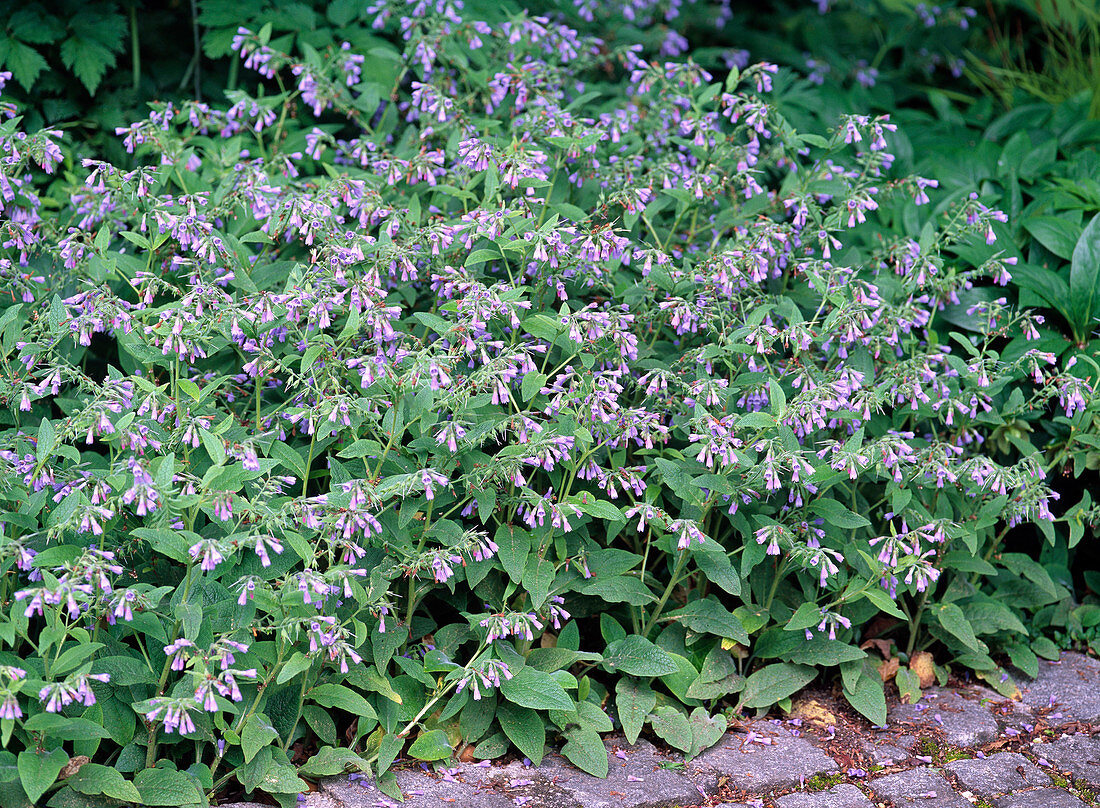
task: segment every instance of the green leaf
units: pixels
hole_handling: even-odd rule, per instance
[[[483,760],[496,758],[505,754],[509,748],[509,743],[507,737],[502,733],[495,733],[480,742],[475,748],[473,754],[476,759]]]
[[[853,645],[837,640],[831,640],[823,636],[816,636],[811,639],[800,642],[794,649],[783,657],[788,661],[813,665],[833,666],[865,658],[866,652]]]
[[[146,806],[171,806],[175,808],[197,804],[201,805],[206,803],[206,798],[200,791],[197,783],[182,772],[176,772],[168,768],[143,768],[134,778],[134,784],[141,794],[141,805]]]
[[[972,627],[959,606],[953,603],[948,603],[934,606],[929,610],[937,619],[941,627],[971,650],[982,654],[987,653],[988,647],[976,637]]]
[[[291,657],[283,666],[276,678],[276,684],[283,684],[310,668],[312,661],[298,650]]]
[[[349,749],[324,746],[305,763],[299,770],[301,774],[310,777],[319,777],[340,775],[350,771],[370,772],[370,764]]]
[[[683,625],[693,631],[735,640],[745,645],[749,645],[750,639],[741,622],[715,599],[710,597],[687,604],[688,605],[669,614],[668,618]]]
[[[1030,678],[1034,679],[1038,677],[1039,671],[1039,666],[1038,659],[1035,653],[1025,645],[1019,644],[1014,644],[1007,647],[1007,652],[1013,665]]]
[[[307,694],[310,699],[319,705],[325,707],[335,707],[356,715],[377,721],[377,715],[372,707],[363,696],[347,687],[337,684],[327,683],[314,686]]]
[[[922,694],[920,683],[920,676],[907,667],[902,667],[898,669],[895,677],[895,681],[902,703],[914,704],[920,701]]]
[[[91,95],[93,96],[108,68],[116,64],[116,56],[109,48],[100,43],[90,39],[77,36],[73,36],[66,39],[60,46],[60,54],[62,61],[82,83]]]
[[[1022,227],[1041,244],[1061,259],[1069,260],[1073,254],[1075,245],[1079,238],[1080,228],[1060,216],[1032,216],[1022,222]]]
[[[519,584],[522,580],[531,546],[531,537],[529,531],[510,525],[501,525],[496,532],[494,539],[498,547],[497,558],[513,582]]]
[[[1076,316],[1075,331],[1078,339],[1082,339],[1095,328],[1097,319],[1100,315],[1100,215],[1096,215],[1088,224],[1074,246],[1072,254],[1070,276],[1070,291],[1073,310]]]
[[[531,609],[540,610],[549,596],[549,591],[554,579],[555,573],[554,563],[533,553],[528,556],[522,578],[522,587],[528,594],[531,600]]]
[[[715,543],[708,542],[701,546],[697,544],[692,545],[692,557],[697,567],[703,574],[705,579],[718,586],[726,592],[736,597],[741,594],[741,580],[724,549]]]
[[[530,402],[534,397],[545,385],[548,379],[548,375],[538,372],[532,371],[525,374],[521,386],[521,395],[523,402]]]
[[[599,576],[579,587],[580,592],[610,603],[625,602],[636,606],[640,606],[656,601],[656,597],[640,579],[632,575],[616,575],[608,577]]]
[[[711,716],[704,708],[700,707],[694,710],[689,717],[688,721],[691,728],[692,738],[691,746],[686,756],[689,760],[719,741],[727,728],[727,720],[724,715],[718,714]]]
[[[502,703],[497,709],[497,718],[506,736],[517,748],[537,766],[544,756],[546,737],[545,724],[541,716],[534,710],[512,704]]]
[[[669,704],[656,709],[650,719],[651,726],[656,734],[670,746],[684,752],[688,752],[692,746],[693,737],[692,730],[687,717],[677,709]]]
[[[446,733],[441,728],[425,732],[418,736],[408,750],[408,755],[413,758],[426,761],[435,761],[449,758],[454,752],[448,741]]]
[[[388,770],[403,748],[405,742],[404,738],[395,734],[387,734],[382,739],[379,746],[378,757],[376,761],[377,769],[377,773],[379,777]]]
[[[83,662],[96,653],[99,649],[104,647],[103,643],[85,643],[70,647],[62,653],[53,666],[51,666],[51,671],[54,676],[61,676],[79,667]]]
[[[750,708],[759,708],[771,706],[779,701],[792,695],[813,680],[817,674],[817,669],[806,665],[791,663],[776,663],[765,666],[748,677],[742,697],[742,706]]]
[[[40,73],[48,67],[46,60],[35,50],[27,45],[9,37],[0,39],[0,62],[26,90],[30,90]]]
[[[696,678],[686,690],[685,695],[688,699],[696,699],[706,701],[723,698],[732,694],[741,692],[745,688],[746,678],[738,674],[734,673],[717,680],[705,681],[700,677]]]
[[[224,464],[227,456],[223,439],[208,430],[200,429],[199,434],[200,439],[212,462],[216,466],[220,466]]]
[[[563,710],[571,713],[575,708],[575,703],[551,674],[526,666],[514,672],[511,678],[502,680],[500,687],[501,694],[514,704],[536,710]]]
[[[579,701],[576,706],[575,721],[600,733],[607,733],[612,731],[614,727],[612,720],[602,708],[590,701]]]
[[[261,713],[254,713],[246,719],[241,734],[241,744],[245,762],[250,762],[261,749],[278,739],[278,734],[267,717]]]
[[[565,732],[566,742],[562,749],[562,754],[571,762],[581,770],[600,778],[606,778],[609,770],[609,761],[608,754],[599,734],[593,730],[583,727],[574,727]]]
[[[616,685],[616,710],[627,742],[632,745],[636,742],[645,722],[656,705],[656,695],[649,684],[629,676],[620,677]]]
[[[1015,614],[1004,604],[992,601],[968,603],[963,610],[976,635],[992,634],[1002,631],[1006,631],[1025,636],[1029,634],[1028,630]]]
[[[56,444],[56,438],[55,431],[51,422],[48,418],[44,418],[40,423],[37,435],[36,448],[36,457],[40,463],[44,462],[50,459]]]
[[[843,689],[843,694],[851,705],[875,726],[882,726],[886,724],[887,714],[884,687],[881,677],[868,660],[864,665],[863,673],[858,679],[853,690]]]
[[[660,676],[679,672],[679,667],[673,658],[665,651],[640,635],[630,635],[623,639],[609,644],[604,655],[603,665],[610,670],[638,676]]]
[[[304,459],[298,450],[280,441],[274,441],[268,451],[271,457],[278,460],[284,467],[291,471],[300,479],[305,480],[308,470]],[[341,457],[345,456],[341,453]]]
[[[57,748],[48,753],[38,753],[28,750],[20,752],[17,759],[17,769],[20,781],[24,790],[32,803],[37,803],[39,799],[54,782],[59,772],[69,760],[68,756],[61,748]]]
[[[680,654],[670,653],[671,657],[677,665],[678,670],[674,673],[661,676],[661,682],[684,704],[691,702],[686,692],[698,678],[698,671],[692,661]]]
[[[886,592],[876,587],[864,591],[863,596],[882,611],[890,615],[904,620],[908,619]]]
[[[1061,655],[1061,650],[1053,641],[1046,637],[1039,637],[1031,642],[1030,647],[1033,652],[1040,657],[1049,660],[1058,660]]]
[[[68,786],[78,793],[88,795],[102,795],[116,799],[135,803],[141,801],[141,796],[134,784],[126,780],[120,772],[113,768],[93,763],[85,763],[76,773],[65,781]]]
[[[72,741],[93,740],[110,737],[110,733],[101,725],[88,719],[83,718],[69,717],[54,713],[38,713],[26,720],[23,726],[27,731],[42,732],[57,740],[68,740]]]
[[[1064,313],[1069,320],[1069,288],[1066,282],[1056,271],[1044,267],[1019,262],[1012,270],[1013,283],[1036,294],[1053,308]]]
[[[870,526],[871,522],[863,516],[852,511],[837,501],[826,497],[813,500],[809,505],[809,509],[830,524],[846,530],[850,530]]]

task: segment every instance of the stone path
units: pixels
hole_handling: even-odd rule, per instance
[[[886,729],[876,731],[850,718],[818,707],[795,712],[804,718],[749,721],[727,733],[718,744],[685,764],[682,756],[666,755],[643,739],[634,745],[608,740],[610,775],[604,781],[584,774],[556,754],[549,754],[537,769],[517,760],[506,764],[464,764],[434,772],[416,767],[401,769],[397,776],[408,808],[646,808],[705,806],[716,808],[1081,808],[1100,804],[1100,662],[1077,654],[1066,654],[1056,663],[1041,662],[1040,676],[1033,682],[1021,678],[1021,699],[1009,700],[981,686],[929,689],[918,704],[892,706]],[[314,791],[301,797],[303,808],[388,808],[396,805],[368,780],[353,775],[323,779]],[[240,802],[231,808],[254,808]]]

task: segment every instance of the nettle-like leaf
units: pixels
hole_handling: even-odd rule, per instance
[[[0,37],[0,65],[12,73],[13,78],[27,90],[33,86],[37,78],[48,66],[46,61],[40,53],[29,45],[10,36]]]
[[[94,95],[103,77],[109,68],[115,66],[116,56],[109,47],[96,40],[74,35],[64,40],[59,48],[62,62],[81,82],[90,94]]]

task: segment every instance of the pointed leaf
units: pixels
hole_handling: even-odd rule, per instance
[[[766,666],[755,672],[747,679],[742,698],[743,706],[751,708],[768,707],[787,697],[792,695],[815,678],[817,674],[817,669],[806,665],[791,663],[777,663]]]
[[[562,754],[571,762],[581,770],[600,778],[606,778],[609,770],[609,761],[607,751],[599,734],[593,730],[582,727],[574,727],[565,732],[566,742],[562,749]]]
[[[506,736],[518,749],[536,765],[540,764],[544,755],[546,739],[545,725],[543,719],[535,710],[511,704],[499,704],[497,711],[497,718]]]
[[[684,752],[691,751],[693,738],[692,729],[686,716],[674,707],[666,705],[656,709],[650,720],[653,730],[658,736],[672,747]]]
[[[679,667],[675,660],[665,651],[640,635],[630,635],[623,639],[609,644],[604,656],[604,665],[610,670],[640,676],[662,676],[679,672]]]
[[[38,753],[28,750],[20,752],[17,759],[17,769],[20,781],[24,790],[32,803],[37,803],[39,799],[54,782],[58,774],[70,758],[61,748],[57,748],[48,753]]]
[[[624,676],[616,684],[616,708],[623,731],[628,743],[632,744],[636,742],[644,723],[656,705],[656,695],[648,684],[632,677]]]

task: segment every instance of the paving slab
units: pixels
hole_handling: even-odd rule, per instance
[[[553,781],[553,767],[546,765],[549,761],[544,761],[544,765],[537,768],[526,766],[517,760],[506,765],[483,768],[473,765],[467,765],[450,770],[467,784],[472,785],[481,793],[488,791],[504,794],[516,805],[520,805],[524,808],[575,808],[583,804]],[[480,804],[476,803],[463,808],[480,808]]]
[[[998,798],[993,801],[995,808],[1086,808],[1086,804],[1076,797],[1060,789],[1046,788],[1006,796]]]
[[[1073,734],[1060,737],[1049,743],[1032,745],[1032,753],[1051,762],[1060,770],[1069,772],[1075,781],[1080,780],[1091,786],[1100,787],[1100,739],[1083,734]]]
[[[706,797],[689,775],[681,771],[661,766],[670,760],[659,755],[653,745],[643,741],[634,746],[621,749],[625,759],[609,754],[609,773],[606,779],[595,778],[580,771],[556,754],[548,755],[537,770],[537,777],[550,784],[583,808],[671,808],[675,806],[694,806],[702,804]],[[541,790],[535,785],[533,793]]]
[[[780,808],[875,808],[874,804],[856,786],[849,784],[842,784],[824,791],[806,793],[806,792],[789,794],[776,799],[776,805]]]
[[[981,796],[991,796],[1023,790],[1030,787],[1050,785],[1052,781],[1048,776],[1019,753],[999,753],[983,759],[962,759],[949,762],[944,768],[956,776],[963,787]]]
[[[454,778],[407,770],[397,772],[397,781],[406,800],[401,804],[407,808],[437,808],[449,804],[471,808],[516,808],[512,798],[503,794],[463,782]],[[335,800],[337,808],[387,808],[400,804],[384,795],[367,780],[350,780],[346,777],[322,778],[320,791],[316,797],[312,794],[307,796],[306,805],[310,808],[321,805],[316,799],[327,797]],[[574,803],[567,808],[576,808]]]
[[[834,761],[804,738],[794,736],[785,728],[766,722],[753,722],[747,726],[749,733],[728,733],[715,745],[698,756],[689,764],[689,768],[704,775],[703,786],[708,789],[713,789],[718,779],[726,777],[731,788],[756,793],[799,785],[816,774],[833,773],[839,770]]]
[[[893,705],[888,712],[887,725],[895,726],[900,723],[942,731],[946,740],[953,745],[963,747],[979,745],[993,741],[1000,733],[1000,726],[989,709],[982,701],[986,691],[977,689],[958,690],[945,688],[930,688],[918,704]]]
[[[970,808],[971,804],[953,791],[949,783],[939,774],[927,768],[921,768],[888,775],[869,782],[869,787],[878,798],[891,800],[897,808]]]
[[[1057,662],[1040,661],[1039,675],[1035,680],[1021,679],[1019,683],[1023,703],[1033,709],[1054,708],[1055,713],[1062,718],[1054,717],[1050,723],[1066,722],[1078,720],[1090,722],[1100,720],[1100,661],[1075,653],[1064,653]]]
[[[896,737],[891,740],[869,740],[862,743],[863,752],[869,757],[874,764],[882,766],[889,766],[902,763],[912,757],[908,747],[916,743],[916,739],[910,736],[905,736],[900,738]]]

